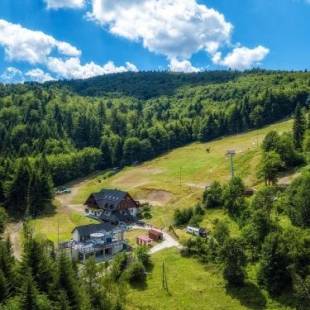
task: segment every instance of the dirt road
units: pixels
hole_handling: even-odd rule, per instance
[[[23,224],[21,221],[19,222],[14,222],[7,224],[5,234],[4,233],[5,238],[9,237],[12,245],[12,249],[13,253],[17,259],[20,259],[21,258],[22,248],[21,235]]]

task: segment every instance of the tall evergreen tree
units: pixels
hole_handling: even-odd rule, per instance
[[[53,184],[48,164],[46,159],[43,155],[35,162],[34,167],[32,171],[32,175],[30,187],[31,188],[30,199],[30,216],[36,217],[40,213],[45,210],[46,207],[50,204],[53,197]]]
[[[87,300],[87,296],[83,295],[80,286],[80,282],[76,274],[73,269],[72,263],[66,255],[65,253],[61,253],[58,259],[58,265],[56,285],[56,294],[58,295],[59,292],[63,292],[66,296],[72,309],[76,310],[79,309],[89,309],[90,305],[89,304],[89,300]],[[55,296],[56,301],[58,296]]]
[[[302,148],[303,138],[306,128],[306,121],[301,107],[300,104],[298,104],[295,110],[294,120],[293,131],[294,144],[297,149],[301,149]]]
[[[32,175],[31,172],[31,167],[28,159],[21,159],[17,161],[17,162],[14,174],[11,180],[6,183],[6,189],[5,191],[6,201],[5,205],[9,211],[15,214],[24,215],[29,208],[30,198],[30,188]]]

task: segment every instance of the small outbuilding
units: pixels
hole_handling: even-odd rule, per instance
[[[159,229],[155,228],[151,228],[150,230],[149,228],[148,234],[149,238],[150,238],[154,241],[158,241],[163,240],[163,232]]]
[[[148,247],[152,246],[152,242],[153,240],[147,236],[138,236],[136,240],[137,245],[144,246],[148,246]]]

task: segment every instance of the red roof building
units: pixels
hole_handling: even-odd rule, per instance
[[[152,242],[153,240],[147,236],[138,236],[136,240],[137,245],[144,246],[148,246],[148,247],[152,245]]]
[[[159,229],[155,228],[151,228],[148,232],[148,234],[149,238],[150,238],[155,241],[163,240],[163,232]]]

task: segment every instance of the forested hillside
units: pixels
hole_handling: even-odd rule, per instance
[[[59,185],[100,168],[126,165],[152,158],[166,151],[193,141],[207,141],[220,136],[237,133],[268,124],[291,115],[298,103],[302,107],[310,104],[310,72],[283,72],[251,71],[243,73],[226,71],[228,72],[208,72],[196,74],[148,73],[130,73],[110,75],[87,80],[54,82],[44,84],[0,85],[0,202],[7,200],[19,175],[24,181],[26,194],[28,186],[33,187],[33,181]],[[42,180],[48,169],[51,173],[52,180]],[[46,191],[45,197],[49,197],[50,190],[42,185]],[[21,200],[13,203],[23,209]]]

